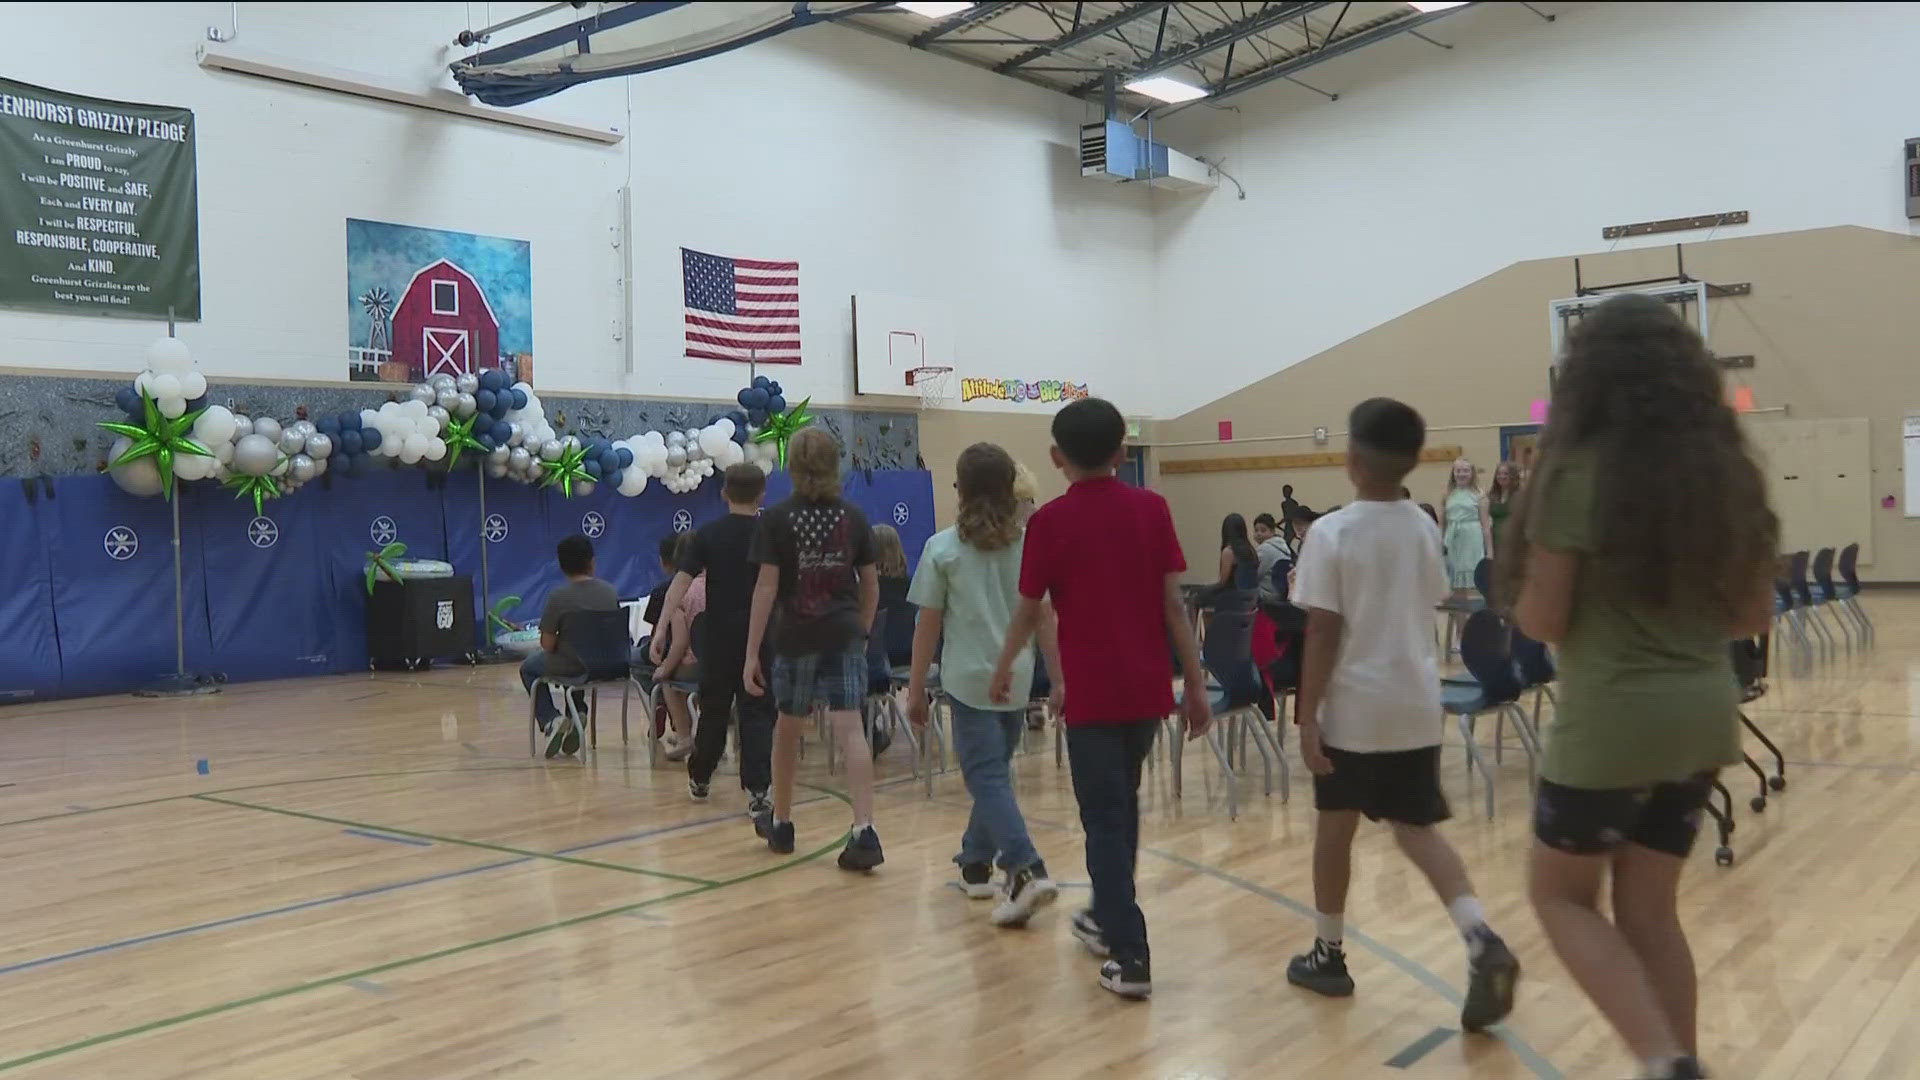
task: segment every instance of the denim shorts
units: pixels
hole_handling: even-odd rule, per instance
[[[772,689],[777,709],[783,715],[808,716],[818,703],[830,711],[857,711],[864,705],[869,683],[865,639],[856,639],[843,651],[794,656],[778,656],[773,660]]]

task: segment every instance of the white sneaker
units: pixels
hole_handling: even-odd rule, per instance
[[[1058,888],[1049,878],[1043,863],[1037,863],[1017,871],[1008,871],[1001,895],[1001,899],[989,918],[993,925],[1004,927],[1024,926],[1036,910],[1052,902],[1058,895]]]
[[[686,759],[692,751],[694,744],[693,738],[683,738],[676,733],[670,730],[662,737],[663,755],[667,761],[677,762]]]

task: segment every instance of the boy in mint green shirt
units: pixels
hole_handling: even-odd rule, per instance
[[[990,918],[998,926],[1024,926],[1035,910],[1057,897],[1057,890],[1032,843],[1012,789],[1008,764],[1025,728],[1025,701],[995,705],[988,690],[1019,599],[1018,585],[1022,556],[1022,534],[1014,492],[1015,464],[1003,448],[982,442],[963,451],[956,467],[960,505],[956,525],[933,535],[924,548],[907,597],[919,608],[908,693],[909,718],[923,729],[929,713],[928,679],[938,650],[940,687],[951,705],[952,737],[973,807],[955,862],[960,866],[962,892],[975,899],[1000,898]],[[1051,617],[1044,620],[1039,637],[1052,673],[1061,671]],[[1027,651],[1014,668],[1012,686],[1031,686],[1033,678],[1032,652]],[[991,882],[995,861],[1006,875],[998,889]],[[1053,695],[1062,692],[1056,674]]]

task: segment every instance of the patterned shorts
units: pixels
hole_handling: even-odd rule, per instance
[[[1690,853],[1718,770],[1699,773],[1687,780],[1620,789],[1586,789],[1567,787],[1541,778],[1536,799],[1534,829],[1537,838],[1544,844],[1575,855],[1600,855],[1627,842],[1684,859]]]
[[[864,704],[869,682],[865,639],[856,639],[841,651],[790,657],[778,656],[773,662],[772,689],[777,709],[783,715],[807,717],[818,703],[830,711],[856,711]]]

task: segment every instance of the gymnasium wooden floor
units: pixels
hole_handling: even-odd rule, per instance
[[[1191,756],[1184,806],[1153,780],[1139,874],[1156,952],[1156,998],[1138,1006],[1110,998],[1064,924],[1087,893],[1071,792],[1044,741],[1019,765],[1021,797],[1064,896],[1024,931],[998,931],[947,882],[966,800],[957,774],[942,776],[930,801],[906,776],[904,746],[889,753],[878,821],[889,862],[869,879],[833,868],[849,814],[814,751],[797,857],[772,857],[756,842],[724,775],[710,804],[690,805],[680,769],[649,770],[642,745],[623,754],[610,724],[596,768],[526,759],[523,697],[510,667],[244,685],[199,701],[99,699],[0,709],[0,844],[6,935],[0,950],[0,1075],[27,1078],[248,1080],[480,1078],[965,1077],[1625,1077],[1633,1068],[1543,944],[1521,892],[1528,788],[1518,753],[1508,754],[1494,823],[1465,797],[1457,743],[1445,766],[1458,817],[1451,826],[1493,918],[1528,966],[1517,1012],[1497,1039],[1455,1033],[1464,958],[1445,914],[1379,828],[1362,832],[1348,928],[1357,997],[1329,1003],[1286,986],[1284,961],[1308,940],[1310,800],[1299,765],[1290,806],[1249,784],[1240,820],[1228,822],[1210,766]],[[1718,869],[1703,841],[1684,892],[1702,977],[1704,1051],[1722,1078],[1905,1077],[1920,1069],[1920,678],[1920,595],[1869,595],[1881,636],[1873,651],[1775,682],[1751,712],[1787,749],[1791,786],[1759,817],[1745,809],[1751,774],[1729,775],[1740,803],[1736,866]]]

